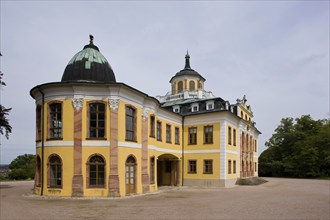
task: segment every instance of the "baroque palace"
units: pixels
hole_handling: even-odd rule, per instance
[[[36,86],[29,91],[36,104],[36,160],[35,193],[41,195],[68,196],[118,197],[133,194],[139,194],[157,191],[160,185],[180,186],[232,187],[239,178],[258,176],[258,131],[253,120],[253,114],[245,96],[232,104],[204,90],[205,78],[190,67],[189,53],[185,58],[185,67],[170,79],[171,91],[164,96],[152,97],[124,83],[117,82],[113,71],[108,62],[93,42],[93,36],[90,36],[90,43],[86,46],[71,59],[65,69],[61,82],[52,82]]]

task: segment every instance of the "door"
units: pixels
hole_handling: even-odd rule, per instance
[[[126,167],[125,171],[126,171],[125,177],[126,187],[126,195],[133,194],[135,193],[135,181],[136,183],[135,176],[136,176],[135,167],[136,166],[135,159],[133,156],[130,156],[126,161]]]

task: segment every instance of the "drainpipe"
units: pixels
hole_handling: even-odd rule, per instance
[[[182,186],[184,186],[184,117],[186,116],[182,116]]]
[[[44,184],[44,108],[45,96],[43,92],[38,87],[38,89],[42,96],[42,105],[41,110],[42,108],[41,115],[41,131],[42,129],[41,136],[41,144],[42,150],[41,161],[41,196],[43,196]]]

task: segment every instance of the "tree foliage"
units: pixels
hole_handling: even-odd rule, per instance
[[[12,128],[9,122],[8,116],[11,109],[12,108],[7,108],[0,104],[0,134],[5,136],[8,140],[9,136],[9,135],[12,131]],[[6,86],[5,81],[4,83],[2,79],[3,75],[3,74],[0,70],[0,89],[2,86]],[[0,52],[0,56],[2,56],[1,54]]]
[[[35,157],[36,159],[35,155],[29,154],[25,154],[17,157],[10,163],[9,167],[10,171],[8,175],[9,179],[16,180],[33,179],[35,174],[36,161]]]
[[[259,175],[262,176],[287,177],[296,177],[300,178],[305,177],[329,177],[330,167],[330,119],[318,120],[314,120],[308,115],[304,115],[299,118],[283,118],[279,126],[275,130],[275,132],[269,140],[265,144],[268,148],[259,156]]]

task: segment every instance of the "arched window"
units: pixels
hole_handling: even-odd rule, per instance
[[[48,182],[49,187],[54,188],[58,188],[62,187],[62,162],[59,156],[55,155],[51,155],[49,159],[49,182]]]
[[[199,82],[198,84],[198,88],[201,89],[203,89],[203,85],[202,82]]]
[[[89,138],[97,138],[95,139],[102,138],[100,139],[105,138],[105,104],[103,103],[89,103]]]
[[[126,140],[129,141],[136,141],[136,129],[137,131],[136,124],[136,112],[135,108],[134,108],[130,106],[126,106]]]
[[[89,173],[88,171],[89,177],[89,186],[93,187],[104,187],[105,183],[105,164],[104,160],[101,156],[97,155],[95,155],[90,158],[87,165],[87,170],[89,167]]]
[[[172,83],[171,88],[172,86],[172,94],[175,94],[175,83]]]
[[[191,80],[189,83],[189,90],[191,91],[195,91],[195,82]]]
[[[36,160],[36,167],[35,180],[35,184],[36,186],[40,186],[41,184],[41,160],[39,155],[37,155]]]
[[[178,92],[182,92],[183,90],[183,83],[184,82],[180,81],[178,83]]]

